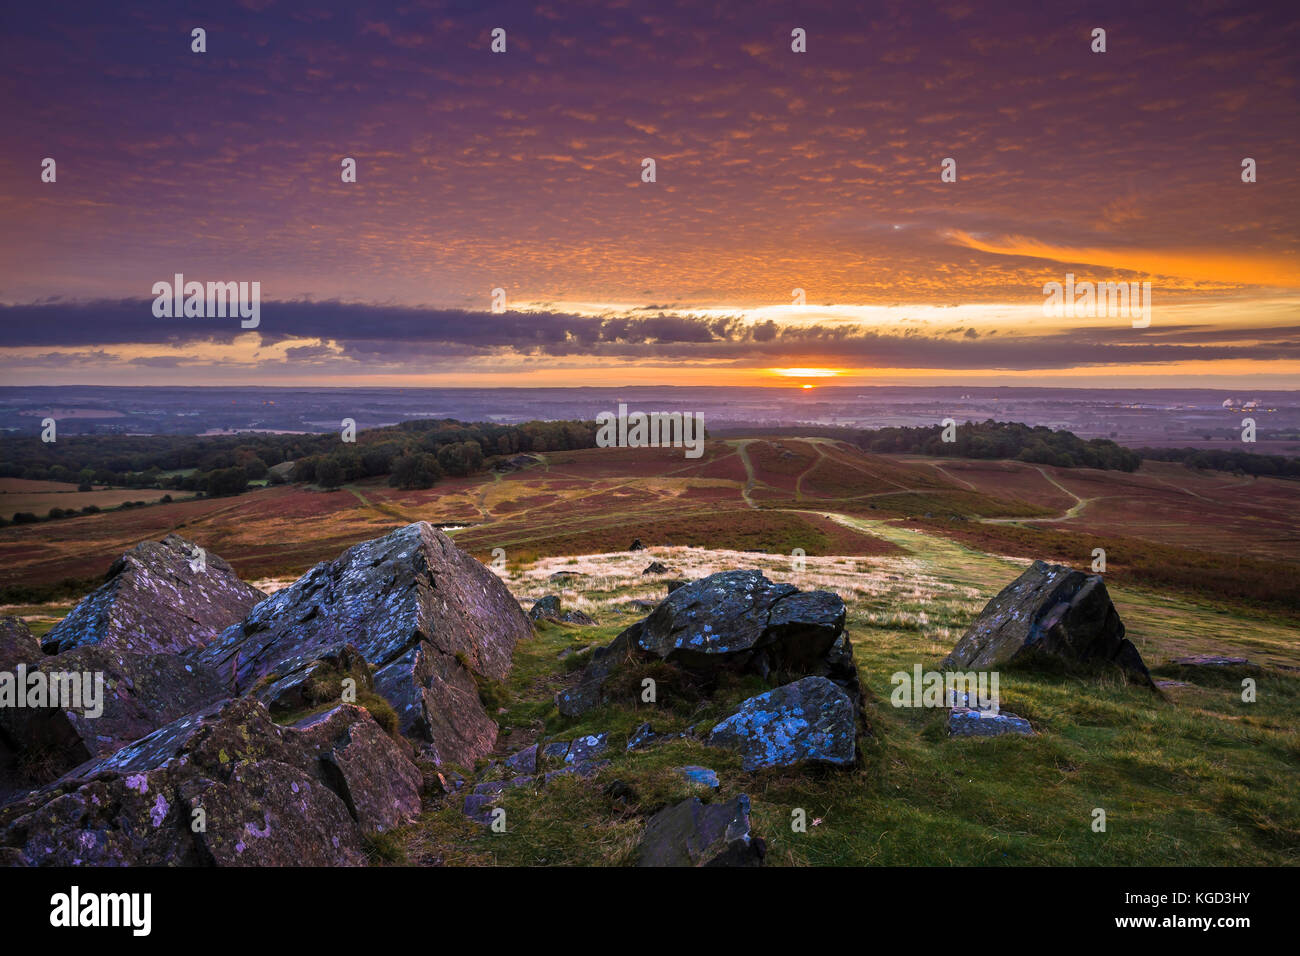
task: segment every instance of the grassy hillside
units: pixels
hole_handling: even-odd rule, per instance
[[[558,569],[585,575],[565,583],[564,600],[601,620],[600,629],[542,624],[537,637],[519,648],[504,707],[500,757],[536,741],[608,731],[614,739],[612,764],[593,779],[568,778],[506,795],[507,833],[494,834],[464,818],[454,799],[394,840],[393,859],[486,864],[618,864],[628,862],[645,814],[699,791],[672,770],[686,764],[704,765],[719,772],[722,799],[744,792],[752,798],[757,831],[769,841],[769,863],[796,865],[998,865],[1271,865],[1300,863],[1300,796],[1293,787],[1300,764],[1300,737],[1292,720],[1300,701],[1300,652],[1293,629],[1277,623],[1231,621],[1197,604],[1119,587],[1113,594],[1132,638],[1164,686],[1165,701],[1134,685],[1017,671],[1003,673],[1002,707],[1031,720],[1039,736],[979,740],[946,738],[942,712],[890,707],[890,675],[918,663],[934,669],[987,599],[1023,569],[1024,562],[991,557],[928,534],[871,522],[864,529],[899,546],[902,557],[812,559],[803,573],[791,573],[789,560],[723,551],[663,547],[644,554],[548,560],[510,574],[507,581],[525,602],[559,588],[548,576]],[[665,689],[655,706],[637,702],[635,676],[627,681],[626,705],[607,704],[573,721],[560,716],[551,702],[590,648],[606,642],[638,615],[626,602],[664,593],[638,573],[651,558],[691,576],[737,566],[762,566],[773,579],[836,590],[849,604],[848,625],[863,682],[874,698],[867,711],[874,737],[862,743],[863,766],[850,772],[744,773],[736,756],[687,740],[625,755],[626,736],[644,720],[662,733],[709,725],[761,688],[739,681],[706,698],[687,687]],[[1194,653],[1233,653],[1260,663],[1206,675],[1168,663],[1172,657]],[[1249,675],[1259,683],[1258,702],[1242,703],[1240,680]],[[806,833],[791,832],[791,811],[804,808],[810,823]],[[1106,833],[1091,830],[1094,808],[1106,810]],[[633,789],[635,799],[611,797],[615,780]]]

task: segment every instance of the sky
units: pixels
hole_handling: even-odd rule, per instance
[[[1300,388],[1300,6],[1293,2],[1079,3],[872,2],[354,3],[52,3],[0,8],[0,382],[7,384],[333,385],[956,384]],[[238,318],[156,315],[154,285],[180,274],[188,281],[260,283],[259,325],[243,329]],[[1150,282],[1145,323],[1125,313],[1045,315],[1044,284]],[[356,182],[341,181],[343,159],[356,160]],[[1242,182],[1242,159],[1254,159],[1256,182]],[[205,52],[193,52],[193,29],[205,30]],[[806,53],[792,50],[794,29],[805,31]],[[505,30],[505,52],[491,50],[495,28]],[[942,181],[944,159],[955,160],[955,181]],[[54,182],[42,181],[45,159],[55,160]]]

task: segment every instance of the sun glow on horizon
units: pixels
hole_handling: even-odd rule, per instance
[[[838,376],[842,370],[822,368],[777,368],[771,370],[773,374],[784,377],[807,378],[825,378]]]

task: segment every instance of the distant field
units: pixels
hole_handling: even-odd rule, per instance
[[[192,497],[190,493],[182,493],[153,489],[112,489],[78,492],[75,485],[65,485],[53,482],[25,482],[30,485],[52,485],[69,490],[37,490],[0,492],[0,515],[11,519],[14,513],[29,512],[44,518],[52,508],[79,510],[84,507],[93,505],[102,509],[113,508],[127,501],[157,502],[165,495]]]
[[[995,554],[1050,558],[1086,568],[1096,547],[1106,548],[1111,576],[1142,586],[1174,589],[1249,610],[1300,615],[1299,483],[1190,471],[1178,464],[1148,463],[1137,473],[1061,469],[1022,463],[875,455],[827,438],[710,441],[701,459],[686,459],[680,449],[592,449],[543,454],[539,464],[519,471],[446,480],[426,491],[400,491],[375,478],[329,492],[298,485],[268,487],[231,498],[199,499],[0,530],[0,591],[13,600],[36,598],[59,585],[63,594],[84,593],[122,551],[175,530],[228,559],[246,579],[294,576],[356,542],[416,520],[463,527],[453,533],[463,546],[485,562],[500,547],[513,567],[554,556],[618,552],[639,538],[646,546],[686,546],[788,555],[797,547],[809,556],[887,556],[897,547],[861,522],[891,522],[916,527]],[[76,491],[53,493],[43,510],[91,503]],[[129,491],[88,493],[112,504],[145,496]],[[19,497],[0,493],[0,514]]]

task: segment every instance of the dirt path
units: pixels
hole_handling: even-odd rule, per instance
[[[751,440],[745,439],[734,443],[745,469],[747,478],[742,490],[742,497],[749,508],[757,510],[757,506],[751,497],[751,492],[756,484],[756,480],[753,465],[748,455],[748,446]]]

